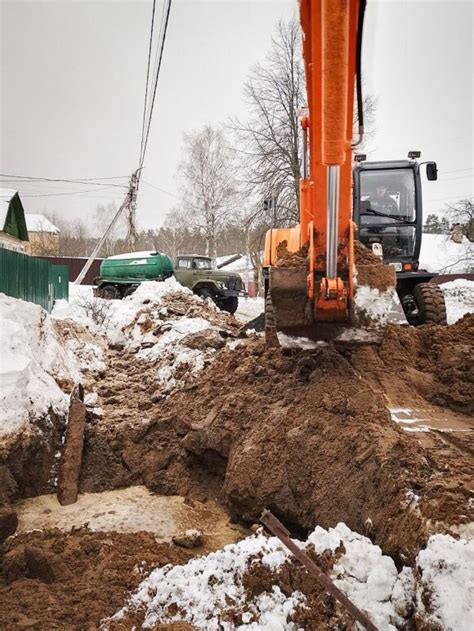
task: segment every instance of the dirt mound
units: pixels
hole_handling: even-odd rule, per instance
[[[305,244],[296,252],[289,252],[287,248],[287,242],[283,241],[277,248],[277,258],[276,267],[282,268],[289,267],[307,267],[308,263],[308,257],[309,243]]]
[[[382,259],[374,254],[361,243],[355,240],[355,265],[357,273],[357,286],[368,286],[383,292],[396,286],[396,274],[393,266],[384,264]]]
[[[427,400],[441,406],[466,414],[474,414],[474,314],[467,314],[452,326],[422,326],[417,328],[392,326],[388,326],[381,345],[377,352],[385,371],[396,373],[404,380],[407,385],[417,391]]]
[[[5,543],[0,581],[0,598],[3,604],[0,610],[0,627],[6,629],[96,629],[101,618],[113,614],[122,604],[129,590],[135,589],[143,578],[152,568],[170,563],[178,564],[185,562],[193,555],[189,552],[173,546],[156,543],[154,536],[149,533],[98,533],[82,528],[65,534],[57,530],[23,533]]]

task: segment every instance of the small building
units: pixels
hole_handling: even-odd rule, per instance
[[[44,216],[40,214],[30,213],[26,213],[25,218],[30,241],[29,251],[31,255],[40,256],[54,256],[59,254],[59,244],[60,230],[50,221]]]
[[[29,238],[23,205],[17,191],[9,189],[0,188],[0,247],[20,252],[28,253],[29,249]]]

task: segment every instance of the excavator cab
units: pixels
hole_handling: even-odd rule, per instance
[[[357,226],[357,239],[370,250],[383,257],[384,262],[393,265],[397,274],[397,283],[396,288],[407,320],[410,324],[435,323],[445,323],[446,315],[443,296],[439,287],[429,282],[437,275],[418,268],[422,237],[423,214],[422,201],[421,166],[415,159],[395,161],[368,162],[357,156],[353,173],[353,218]],[[435,162],[427,162],[426,167],[427,180],[437,180],[437,168]],[[420,152],[410,152],[409,158],[420,157]]]
[[[384,262],[393,264],[397,272],[418,270],[423,218],[422,201],[422,191],[420,165],[414,160],[401,161],[367,162],[357,161],[353,171],[353,198],[354,220],[358,227],[357,238],[368,248],[374,251],[383,253]],[[428,163],[430,168],[429,174],[436,173],[435,163]]]

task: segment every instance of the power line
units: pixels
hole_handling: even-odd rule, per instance
[[[105,182],[98,182],[94,180],[103,180],[127,178],[130,176],[116,176],[109,178],[95,178],[75,179],[71,179],[49,178],[28,176],[22,175],[0,174],[0,177],[9,178],[15,178],[10,180],[3,180],[3,182],[7,181],[16,182],[28,181],[35,182],[42,182],[82,184],[88,185],[103,186]],[[122,188],[129,188],[124,185],[111,183],[107,186]]]
[[[143,180],[144,183],[160,192],[164,193],[168,195],[177,199],[181,199],[177,195],[159,187],[145,180]]]
[[[162,61],[164,48],[169,20],[172,0],[168,0],[166,7],[164,10],[165,18],[164,25],[161,34],[161,42],[159,46],[159,53],[158,62],[151,101],[151,105],[149,111],[148,122],[139,164],[140,168],[143,167],[148,141],[153,113],[156,96],[158,82]]]
[[[22,194],[22,197],[42,197],[49,196],[47,197],[54,196],[64,196],[81,195],[85,193],[92,192],[96,192],[106,190],[110,188],[110,186],[106,186],[101,188],[67,192],[48,193],[34,194]]]
[[[149,76],[151,63],[152,44],[153,40],[154,24],[155,12],[156,4],[156,0],[153,0],[152,15],[149,44],[147,66],[144,105],[143,112],[142,131],[140,149],[139,160],[142,154],[145,134],[145,124],[147,107],[148,97]]]

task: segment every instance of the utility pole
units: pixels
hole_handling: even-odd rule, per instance
[[[110,224],[98,242],[83,268],[74,282],[75,285],[80,285],[91,266],[101,249],[107,236],[117,222],[125,208],[131,210],[133,205],[136,203],[136,194],[138,186],[139,176],[139,169],[132,174],[128,190],[125,198],[112,220]],[[130,233],[130,218],[129,220],[129,235]]]

